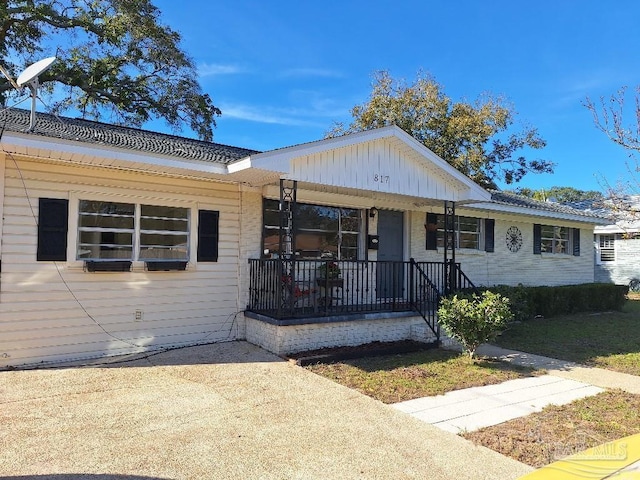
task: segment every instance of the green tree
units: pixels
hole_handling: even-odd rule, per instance
[[[159,10],[148,0],[5,0],[0,3],[0,62],[14,78],[27,65],[44,57],[55,55],[58,60],[51,68],[40,76],[43,94],[48,95],[53,102],[49,109],[55,112],[76,109],[85,118],[106,118],[115,123],[139,126],[153,118],[163,118],[174,131],[179,131],[187,124],[201,139],[212,140],[216,117],[221,113],[198,83],[195,64],[180,47],[181,36],[169,27],[161,23]],[[0,82],[0,94],[4,103],[17,94],[3,78]]]
[[[513,192],[540,201],[551,201],[559,203],[568,203],[577,202],[585,200],[592,200],[601,201],[605,199],[601,192],[593,190],[582,190],[571,187],[554,186],[547,189],[532,189],[525,187],[518,188]]]
[[[348,127],[336,122],[326,136],[331,137],[395,124],[418,140],[457,169],[485,187],[495,188],[497,180],[510,184],[520,181],[527,173],[549,173],[553,171],[553,164],[545,160],[525,158],[521,151],[528,149],[542,149],[546,144],[535,128],[525,127],[518,131],[511,131],[515,121],[516,112],[503,98],[486,94],[473,103],[455,102],[445,95],[443,87],[430,76],[419,73],[414,83],[410,85],[393,79],[388,71],[374,72],[371,94],[367,102],[356,106],[351,111],[353,121]]]

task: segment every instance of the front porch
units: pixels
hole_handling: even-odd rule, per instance
[[[358,319],[367,320],[386,320],[396,318],[421,317],[437,342],[441,339],[437,320],[436,311],[441,296],[455,290],[474,287],[456,262],[417,262],[412,259],[406,262],[379,261],[299,260],[271,259],[250,259],[249,298],[245,316],[277,326],[290,326],[354,321]]]

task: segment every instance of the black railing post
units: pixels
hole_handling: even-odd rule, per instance
[[[410,258],[409,269],[409,301],[411,306],[415,305],[415,301],[416,297],[415,292],[415,267],[416,263],[414,258]]]
[[[450,259],[448,263],[448,274],[449,284],[447,287],[447,294],[450,294],[456,292],[458,288],[458,271],[457,266],[454,259]]]

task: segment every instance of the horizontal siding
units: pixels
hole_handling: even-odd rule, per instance
[[[621,285],[628,285],[632,279],[640,279],[640,239],[635,238],[629,239],[624,239],[616,238],[614,243],[615,253],[615,261],[611,262],[603,262],[596,266],[596,280],[600,282],[609,282]]]
[[[581,256],[545,254],[533,255],[533,220],[523,216],[507,215],[491,212],[485,217],[495,219],[495,251],[490,253],[482,251],[456,250],[456,261],[460,263],[465,274],[478,286],[486,286],[502,284],[509,285],[547,285],[551,286],[572,284],[589,283],[594,282],[593,235],[593,227],[580,224],[549,219],[543,223],[574,228],[581,228]],[[425,212],[411,212],[411,256],[418,261],[430,261],[439,262],[443,261],[443,251],[426,251],[425,246]],[[521,231],[523,239],[522,246],[518,252],[511,252],[506,245],[506,232],[510,226],[517,226]],[[463,209],[457,209],[457,215],[478,217],[478,211],[467,212]]]
[[[0,287],[0,366],[85,358],[136,352],[141,350],[234,338],[237,334],[238,300],[239,296],[238,275],[240,219],[240,194],[237,185],[165,177],[104,169],[42,163],[18,158],[19,172],[13,161],[6,161],[3,237],[2,242],[2,280]],[[38,198],[90,198],[94,195],[114,195],[114,200],[139,203],[187,204],[195,208],[220,210],[219,262],[213,263],[190,263],[187,272],[144,272],[142,262],[135,262],[133,272],[117,273],[90,273],[77,266],[77,262],[36,262]],[[142,312],[142,320],[134,319],[137,310]]]

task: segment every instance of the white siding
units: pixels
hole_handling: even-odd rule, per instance
[[[249,268],[248,259],[260,258],[262,247],[262,194],[260,189],[254,190],[255,189],[243,188],[241,195],[241,214],[240,255],[239,265],[240,285],[243,287],[239,289],[238,311],[243,311],[249,302]],[[238,336],[242,338],[246,338],[246,321],[243,314],[238,316],[239,326]]]
[[[129,173],[112,170],[41,163],[18,158],[19,172],[13,162],[7,162],[5,171],[4,224],[2,239],[2,275],[0,287],[0,366],[114,355],[170,346],[235,339],[238,334],[239,289],[238,281],[240,219],[240,195],[237,185]],[[146,272],[141,264],[134,265],[134,271],[125,273],[86,273],[72,257],[66,262],[36,262],[38,201],[39,197],[58,198],[86,198],[91,199],[92,195],[106,195],[133,203],[154,202],[187,204],[192,206],[192,236],[197,234],[197,209],[219,210],[220,214],[219,259],[217,263],[196,263],[193,249],[187,271],[165,272]],[[75,219],[71,218],[69,237],[75,238]],[[136,311],[142,312],[142,319],[135,320]]]
[[[628,285],[632,279],[640,279],[640,238],[635,238],[625,239],[616,234],[614,243],[615,255],[615,261],[598,263],[596,260],[595,273],[596,281],[601,282],[609,282],[622,285]]]
[[[460,263],[463,271],[476,286],[488,286],[501,284],[510,285],[522,284],[527,286],[544,285],[549,286],[588,283],[594,282],[593,243],[593,226],[560,220],[500,214],[489,212],[483,218],[495,218],[495,252],[471,250],[456,250],[456,261]],[[580,238],[580,256],[553,254],[545,254],[537,255],[533,253],[533,223],[562,226],[581,229]],[[442,249],[435,251],[425,250],[425,226],[426,212],[411,212],[411,256],[418,261],[443,261]],[[511,225],[520,228],[523,239],[521,248],[516,252],[511,252],[507,247],[505,239],[507,230]],[[479,211],[467,211],[460,208],[456,210],[456,215],[479,217]]]

